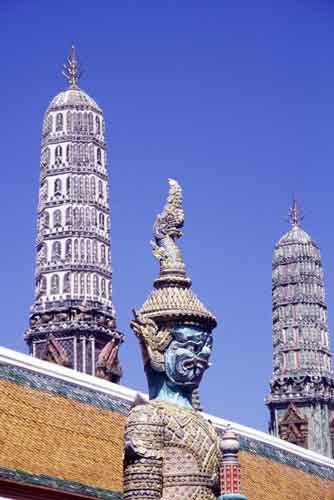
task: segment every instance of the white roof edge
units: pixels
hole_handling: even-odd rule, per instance
[[[228,424],[240,435],[269,445],[279,449],[280,450],[289,452],[294,454],[301,458],[305,459],[324,466],[328,466],[334,469],[334,460],[310,450],[295,445],[274,436],[240,424],[207,414],[203,415],[208,419],[218,428],[224,429]]]
[[[0,346],[0,364],[5,364],[12,365],[36,372],[44,375],[49,376],[90,389],[114,396],[130,402],[133,401],[138,393],[144,397],[148,397],[139,391],[133,390],[121,385],[117,384],[67,368],[35,358],[31,356],[6,348]],[[292,444],[271,435],[246,426],[204,413],[203,416],[208,419],[217,427],[223,429],[229,424],[238,434],[294,454],[301,458],[308,460],[321,465],[330,467],[334,469],[334,460],[314,452]]]
[[[38,373],[56,378],[71,383],[79,385],[86,388],[91,389],[118,397],[122,398],[128,401],[133,401],[139,391],[136,391],[120,385],[68,368],[35,358],[31,356],[9,349],[0,346],[0,364],[6,364],[13,365],[33,371]]]

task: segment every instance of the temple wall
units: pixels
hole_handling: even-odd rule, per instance
[[[132,403],[135,392],[117,385],[11,351],[0,348],[0,496],[5,492],[1,490],[1,480],[48,488],[69,493],[77,493],[82,497],[118,500],[122,498],[122,472],[123,432],[126,415]],[[234,428],[239,435],[241,443],[242,489],[249,500],[334,500],[334,461],[251,429],[235,424]],[[224,420],[211,417],[219,432],[226,424]]]
[[[240,452],[240,459],[242,470],[241,482],[243,493],[247,496],[249,500],[323,500],[334,500],[334,474],[332,479],[327,480],[314,473],[310,473],[304,472],[292,466],[282,464],[274,460],[250,453],[244,452]]]

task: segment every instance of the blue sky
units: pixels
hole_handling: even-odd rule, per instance
[[[1,319],[0,345],[26,352],[23,335],[28,322],[29,308],[33,300],[35,220],[37,203],[42,116],[51,98],[67,86],[59,71],[74,40],[86,73],[80,84],[105,110],[111,177],[113,286],[119,328],[127,335],[121,354],[124,373],[123,383],[143,391],[146,386],[137,342],[130,329],[131,309],[142,305],[158,272],[158,264],[151,254],[150,243],[153,221],[165,202],[168,177],[177,178],[183,187],[186,216],[182,249],[195,292],[217,316],[220,324],[215,331],[214,364],[206,375],[201,391],[205,411],[266,431],[268,416],[264,403],[272,366],[271,319],[271,260],[274,244],[288,228],[287,213],[294,192],[300,201],[305,215],[303,226],[321,247],[325,275],[332,347],[334,233],[333,228],[334,90],[334,7],[329,0],[251,1],[112,1],[87,2],[75,0],[58,2],[2,0],[0,4],[1,68],[0,93],[2,97],[1,144],[0,222],[2,230],[0,250],[2,285],[0,289]]]

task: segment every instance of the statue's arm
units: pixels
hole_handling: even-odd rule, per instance
[[[162,420],[159,415],[158,409],[152,407],[148,404],[135,407],[131,412],[128,418],[125,435],[124,476],[124,500],[160,500],[162,496],[162,459],[163,437],[163,427]]]

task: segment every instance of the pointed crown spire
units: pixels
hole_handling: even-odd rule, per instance
[[[75,46],[72,45],[70,54],[67,59],[67,64],[64,64],[62,73],[64,77],[69,81],[70,87],[76,87],[78,81],[82,75],[82,71],[76,54]]]
[[[303,216],[295,198],[294,196],[292,206],[289,210],[289,222],[291,223],[292,227],[299,227],[300,223],[303,218]]]
[[[151,243],[153,254],[160,262],[160,270],[159,277],[155,279],[153,291],[140,309],[135,313],[141,316],[152,319],[160,324],[172,321],[186,321],[211,330],[216,327],[217,321],[215,317],[200,301],[190,288],[192,283],[186,272],[185,264],[179,248],[176,242],[182,235],[185,216],[183,206],[182,188],[176,180],[169,179],[169,193],[163,211],[157,216],[154,226],[154,239]]]
[[[155,281],[155,287],[169,286],[171,282],[175,282],[179,285],[189,288],[191,285],[191,279],[187,277],[185,265],[180,250],[177,245],[176,240],[183,236],[182,230],[184,223],[184,217],[182,190],[180,185],[175,179],[169,179],[169,194],[164,209],[157,217],[154,226],[154,241],[151,241],[153,255],[160,261],[160,276]]]

